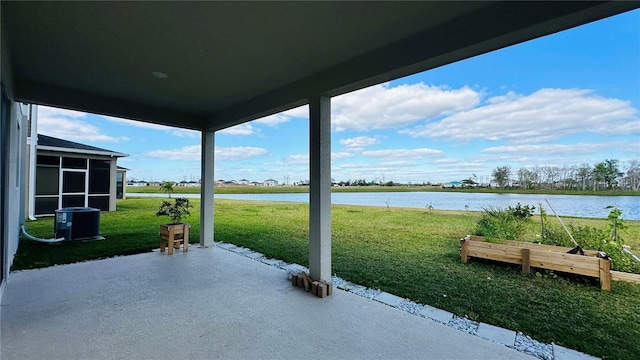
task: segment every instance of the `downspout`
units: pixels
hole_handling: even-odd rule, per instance
[[[37,105],[30,104],[29,107],[30,136],[29,168],[29,181],[28,190],[29,194],[28,218],[31,220],[36,220],[35,215],[35,199],[36,173],[35,175],[36,162],[37,130]]]

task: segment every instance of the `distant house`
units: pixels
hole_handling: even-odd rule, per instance
[[[127,184],[126,179],[126,171],[130,169],[128,169],[120,166],[117,166],[116,175],[116,199],[126,199],[126,188],[125,184]]]
[[[278,186],[278,181],[273,179],[268,179],[263,182],[263,186]]]
[[[250,181],[246,179],[242,179],[238,181],[238,185],[242,185],[245,186],[250,184]]]
[[[459,188],[463,187],[464,184],[462,182],[458,181],[449,181],[451,182],[444,183],[442,184],[442,188]]]
[[[38,216],[53,215],[56,209],[68,207],[90,207],[97,208],[103,211],[115,211],[118,195],[125,197],[124,183],[126,179],[126,168],[117,168],[117,159],[128,155],[122,153],[39,134],[37,138],[34,169],[35,181],[29,181],[30,185],[29,194],[27,198],[27,216]]]

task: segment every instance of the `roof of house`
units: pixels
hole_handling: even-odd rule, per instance
[[[79,153],[98,155],[103,155],[115,157],[125,157],[129,155],[114,151],[70,141],[49,136],[40,134],[38,134],[37,144],[37,148],[41,150],[49,150],[66,152]]]

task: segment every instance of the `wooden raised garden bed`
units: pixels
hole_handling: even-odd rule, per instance
[[[470,235],[460,240],[461,248],[460,253],[462,262],[466,263],[469,257],[486,259],[521,265],[523,273],[529,273],[531,267],[546,269],[594,277],[599,279],[602,290],[610,290],[612,277],[611,264],[610,260],[601,257],[601,253],[597,251],[585,250],[585,255],[571,254],[567,253],[571,248],[517,241],[505,241],[498,243],[485,242],[483,237]],[[618,273],[616,280],[622,280]]]

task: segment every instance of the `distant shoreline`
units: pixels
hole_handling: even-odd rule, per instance
[[[603,191],[581,190],[562,190],[534,189],[528,190],[522,189],[478,188],[445,188],[429,186],[381,186],[377,187],[369,186],[350,186],[348,187],[333,187],[331,192],[439,192],[484,193],[525,194],[573,195],[606,196],[640,196],[640,191],[602,190]],[[261,186],[222,186],[220,187],[215,187],[215,192],[219,194],[267,194],[290,193],[309,193],[309,186],[275,186],[271,187]],[[158,186],[127,186],[126,191],[131,194],[138,193],[161,193]],[[200,186],[174,186],[174,194],[193,194],[200,193]]]

